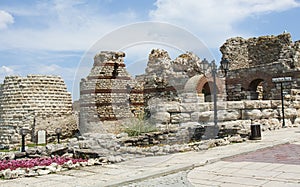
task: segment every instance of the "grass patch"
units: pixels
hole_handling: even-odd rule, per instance
[[[10,150],[6,149],[2,149],[4,150],[0,150],[0,152],[10,152]]]
[[[146,119],[145,121],[143,116],[139,116],[138,118],[132,118],[129,120],[124,122],[123,127],[123,132],[127,133],[129,137],[130,136],[136,136],[140,135],[144,133],[154,132],[158,130],[157,129],[154,124],[149,123]]]

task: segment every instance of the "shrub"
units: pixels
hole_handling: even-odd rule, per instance
[[[144,120],[144,116],[143,115],[139,115],[138,118],[131,118],[131,119],[124,122],[123,127],[124,125],[123,131],[127,133],[129,137],[130,136],[137,136],[143,133],[153,132],[157,131],[157,129],[154,125],[150,123],[146,120]]]

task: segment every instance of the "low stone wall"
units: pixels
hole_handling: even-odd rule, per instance
[[[223,136],[238,134],[245,136],[250,133],[250,124],[261,124],[262,130],[271,130],[279,128],[282,126],[282,115],[281,100],[270,100],[266,101],[258,100],[253,100],[251,101],[223,101],[217,103],[217,110],[219,134]],[[185,126],[188,126],[193,129],[198,126],[214,126],[214,118],[213,103],[190,103],[168,102],[162,102],[151,107],[150,108],[152,114],[151,119],[160,129],[181,128]],[[286,126],[298,126],[300,122],[300,101],[284,101],[285,111],[285,122]]]

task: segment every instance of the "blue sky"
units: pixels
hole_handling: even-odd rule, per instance
[[[218,49],[229,37],[241,36],[246,38],[264,35],[278,35],[285,30],[290,32],[294,41],[300,40],[300,29],[297,21],[300,17],[300,0],[294,0],[189,0],[149,0],[145,1],[139,0],[54,0],[50,1],[42,0],[29,0],[25,1],[17,0],[0,0],[0,82],[8,75],[46,74],[62,76],[67,84],[68,90],[73,93],[74,100],[78,98],[78,89],[73,89],[74,77],[79,67],[86,62],[82,60],[93,45],[112,32],[134,23],[149,21],[168,23],[184,29],[200,39],[207,47],[216,61],[220,60],[221,55]],[[128,66],[135,61],[132,72],[142,73],[143,65],[138,67],[138,63],[145,63],[151,48],[156,47],[164,48],[164,46],[146,44],[138,47],[124,48],[127,54],[125,61]],[[180,51],[169,49],[172,59],[179,55]],[[119,37],[127,37],[125,33]],[[206,57],[199,55],[202,59]]]

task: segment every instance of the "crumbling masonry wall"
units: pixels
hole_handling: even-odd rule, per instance
[[[289,33],[284,33],[277,36],[263,36],[256,38],[245,39],[240,37],[230,38],[220,47],[223,59],[227,58],[230,62],[229,71],[226,80],[228,100],[243,100],[258,99],[257,87],[260,83],[263,89],[261,98],[265,100],[272,99],[280,99],[280,88],[272,82],[272,78],[288,76],[286,77],[292,77],[293,81],[289,83],[286,83],[285,88],[289,95],[291,89],[298,89],[300,86],[300,73],[299,75],[300,67],[300,47],[299,49],[300,41],[293,42]]]
[[[157,102],[157,100],[172,101],[182,101],[190,96],[191,97],[198,97],[198,99],[204,102],[204,96],[202,93],[202,89],[205,83],[212,81],[211,73],[207,72],[205,77],[204,72],[207,70],[203,70],[201,65],[208,62],[205,59],[201,60],[198,56],[191,52],[187,52],[178,56],[178,57],[172,60],[169,56],[168,52],[162,49],[153,49],[149,55],[147,67],[145,71],[145,74],[137,76],[137,80],[142,82],[144,86],[144,102],[147,111],[149,103]],[[225,89],[220,88],[220,95],[225,93]],[[203,84],[200,87],[199,84],[200,78]],[[222,87],[219,83],[218,86]]]
[[[88,76],[80,81],[80,129],[81,133],[90,132],[110,132],[114,130],[110,126],[115,127],[111,124],[106,126],[107,123],[101,123],[104,121],[115,121],[133,117],[143,110],[143,97],[142,93],[143,87],[134,80],[126,70],[123,58],[125,57],[125,53],[119,52],[102,51],[94,57],[94,64]]]
[[[98,54],[94,57],[94,64],[89,74],[86,78],[81,80],[80,87],[80,129],[81,133],[90,132],[112,132],[117,131],[117,127],[116,122],[133,117],[143,117],[146,113],[147,117],[151,116],[151,112],[148,105],[162,101],[177,101],[181,102],[189,101],[196,102],[200,101],[204,102],[204,95],[198,83],[198,76],[201,75],[203,86],[205,82],[211,81],[211,77],[202,76],[204,71],[201,68],[201,63],[204,63],[194,53],[188,52],[179,56],[172,61],[167,51],[160,49],[153,49],[150,53],[145,74],[137,76],[134,80],[126,70],[124,61],[125,53],[121,52],[103,51]],[[192,77],[194,81],[189,81]],[[219,89],[224,91],[226,89]]]

